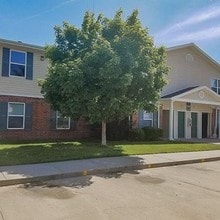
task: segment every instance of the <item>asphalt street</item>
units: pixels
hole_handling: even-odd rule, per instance
[[[133,171],[129,173],[122,173],[80,177],[76,178],[58,180],[35,184],[29,184],[13,186],[0,187],[0,219],[5,220],[34,220],[79,219],[114,220],[118,219],[159,220],[177,220],[181,219],[194,220],[220,220],[220,161],[195,164],[150,169],[138,171]]]

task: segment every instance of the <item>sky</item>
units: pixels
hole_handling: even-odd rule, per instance
[[[43,46],[54,43],[55,37],[53,29],[55,25],[61,26],[65,20],[79,28],[81,25],[84,14],[88,10],[97,14],[102,13],[107,17],[112,18],[117,10],[122,8],[124,12],[124,18],[131,14],[134,9],[139,9],[139,17],[143,26],[149,29],[149,33],[153,38],[156,46],[163,46],[169,47],[193,42],[197,45],[216,61],[220,63],[220,0],[0,0],[1,9],[0,10],[0,38]]]

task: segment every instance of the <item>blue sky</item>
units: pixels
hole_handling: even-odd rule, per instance
[[[193,42],[195,43],[216,61],[220,62],[220,0],[0,0],[1,9],[0,18],[0,38],[25,42],[39,45],[52,44],[54,41],[54,34],[53,27],[56,25],[62,25],[62,21],[68,21],[80,28],[85,11],[89,10],[97,14],[102,13],[108,17],[113,17],[116,10],[123,7],[125,19],[134,9],[139,9],[139,17],[144,27],[148,27],[150,35],[154,37],[155,43],[158,46],[163,45],[167,47]]]

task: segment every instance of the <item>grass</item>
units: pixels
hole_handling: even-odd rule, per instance
[[[59,161],[81,159],[93,158],[106,157],[118,156],[137,155],[143,154],[164,153],[183,152],[192,151],[215,150],[220,150],[220,145],[208,143],[196,143],[176,142],[163,141],[159,142],[150,142],[146,143],[128,142],[110,142],[108,146],[103,148],[100,144],[92,142],[65,142],[43,143],[0,144],[0,166],[8,165],[29,164],[38,163]]]

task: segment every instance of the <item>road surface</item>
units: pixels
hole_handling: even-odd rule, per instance
[[[5,220],[59,220],[70,220],[74,219],[86,220],[90,219],[99,220],[103,220],[107,219],[112,220],[143,220],[179,220],[183,219],[192,220],[220,220],[220,161],[212,162],[171,167],[156,168],[138,171],[133,171],[129,173],[123,173],[75,178],[52,181],[36,185],[30,184],[5,187],[0,187],[0,219]]]

